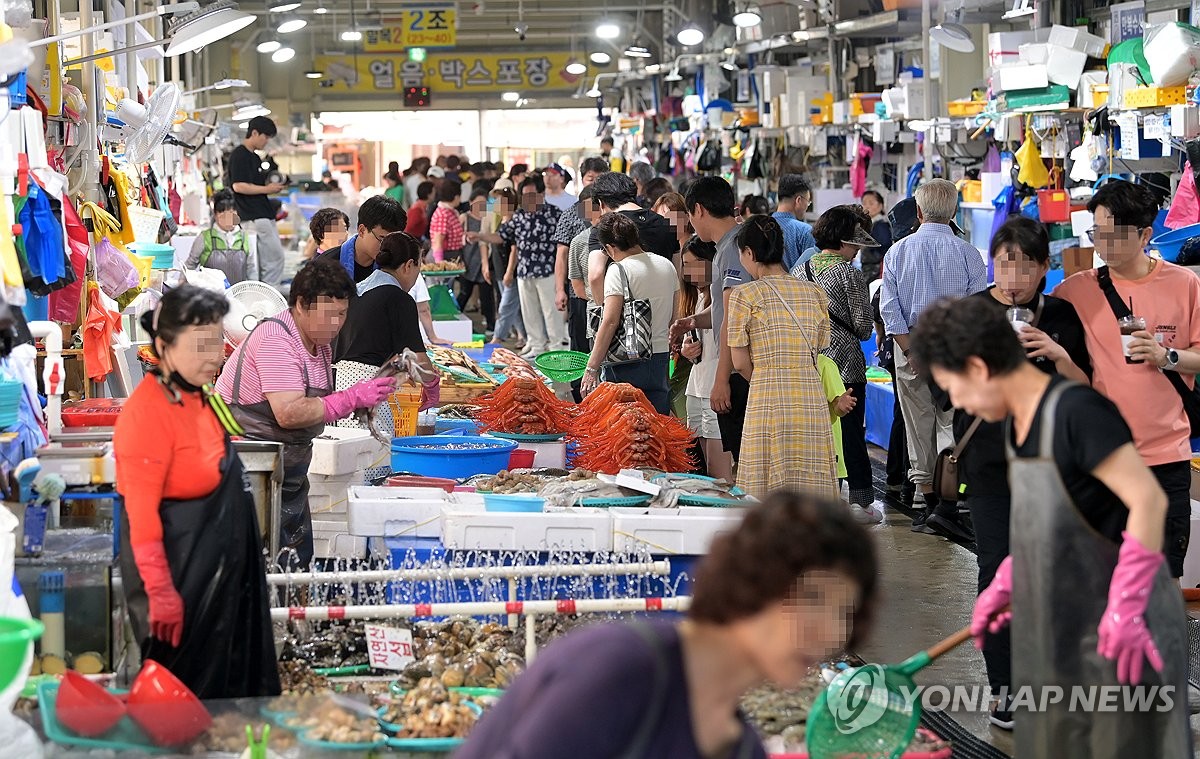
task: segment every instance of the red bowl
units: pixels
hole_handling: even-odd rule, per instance
[[[140,672],[133,682],[127,701],[129,715],[158,746],[175,746],[191,742],[211,726],[211,716],[197,697],[176,677],[164,666],[152,660],[146,660]]]
[[[55,703],[55,713],[59,722],[74,733],[83,737],[97,737],[111,730],[126,714],[126,705],[102,686],[69,669],[60,683]]]

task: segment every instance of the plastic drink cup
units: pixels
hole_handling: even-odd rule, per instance
[[[1127,364],[1132,364],[1143,363],[1142,359],[1132,358],[1130,354],[1130,344],[1134,337],[1134,332],[1145,331],[1147,327],[1146,320],[1142,317],[1134,315],[1129,315],[1119,320],[1121,339],[1125,360]]]
[[[1034,316],[1033,312],[1026,308],[1018,307],[1013,306],[1006,310],[1006,317],[1013,329],[1019,334],[1033,323]]]

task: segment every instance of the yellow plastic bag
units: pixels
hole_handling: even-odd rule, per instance
[[[1037,189],[1045,187],[1049,183],[1050,175],[1042,158],[1040,149],[1036,142],[1029,122],[1027,120],[1024,143],[1018,148],[1014,156],[1019,166],[1018,181],[1032,188]]]

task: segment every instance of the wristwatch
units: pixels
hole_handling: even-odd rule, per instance
[[[1178,351],[1173,348],[1167,350],[1165,365],[1161,368],[1164,370],[1176,370],[1180,359]]]

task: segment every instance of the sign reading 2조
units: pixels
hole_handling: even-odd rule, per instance
[[[315,65],[326,74],[318,86],[331,94],[378,94],[386,92],[401,93],[405,88],[427,86],[435,95],[476,94],[515,91],[521,92],[566,90],[575,88],[587,76],[566,73],[566,65],[576,58],[568,52],[533,52],[518,54],[490,54],[447,52],[431,52],[424,61],[412,61],[402,54],[369,54],[316,57]]]
[[[368,53],[391,52],[403,52],[409,47],[453,47],[456,43],[456,7],[452,4],[431,3],[406,8],[385,18],[383,29],[364,31],[363,50]]]

